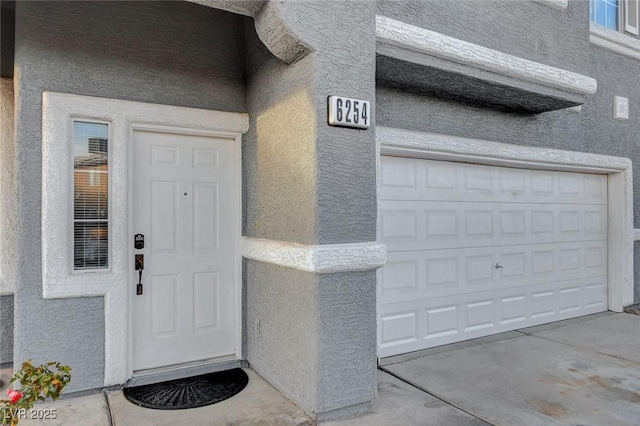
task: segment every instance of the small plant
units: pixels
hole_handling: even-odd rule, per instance
[[[27,418],[29,412],[37,401],[45,401],[48,397],[56,401],[70,380],[70,367],[53,361],[37,366],[32,365],[31,359],[21,365],[20,370],[16,371],[10,383],[18,382],[21,386],[19,390],[7,389],[8,400],[0,399],[0,425],[16,426],[21,418]]]

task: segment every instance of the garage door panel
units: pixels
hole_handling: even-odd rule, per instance
[[[592,277],[585,279],[569,281],[561,283],[549,283],[507,290],[499,289],[486,292],[461,294],[451,297],[416,300],[406,303],[390,304],[381,307],[380,317],[383,324],[390,324],[395,320],[399,328],[410,312],[410,332],[388,331],[385,339],[384,330],[380,344],[380,356],[384,357],[455,342],[547,323],[599,312],[606,310],[606,277]]]
[[[603,241],[607,239],[607,205],[592,205],[481,203],[470,202],[402,201],[383,200],[379,202],[380,240],[386,244],[388,252],[433,249],[509,245],[526,243],[530,244],[579,241]]]
[[[400,247],[408,247],[417,246],[425,233],[424,228],[424,221],[418,219],[418,211],[412,208],[408,205],[406,206],[390,206],[383,211],[381,210],[379,214],[380,230],[380,238],[390,244],[396,244]]]
[[[419,344],[419,334],[420,310],[418,308],[411,310],[404,309],[400,311],[389,313],[381,316],[381,324],[380,343],[382,347],[412,347],[413,344]]]
[[[382,157],[379,202],[379,238],[387,247],[387,262],[379,274],[379,300],[380,356],[388,356],[607,310],[607,177],[603,175],[520,169],[417,159]]]
[[[607,204],[607,176],[553,171],[518,169],[461,163],[383,156],[380,167],[380,200],[423,200],[492,202],[590,204]]]
[[[420,298],[443,297],[465,293],[498,289],[503,289],[607,275],[606,242],[597,241],[593,242],[506,246],[493,248],[489,253],[485,247],[475,248],[402,252],[391,252],[387,254],[387,261],[380,273],[380,298],[385,303],[395,303]]]

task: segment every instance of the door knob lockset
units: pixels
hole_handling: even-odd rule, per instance
[[[143,288],[142,277],[144,266],[144,255],[142,254],[136,254],[135,257],[135,270],[138,271],[139,277],[138,283],[136,286],[136,295],[142,295],[143,293]]]
[[[496,263],[495,267],[496,269],[500,269],[504,267],[498,263]]]

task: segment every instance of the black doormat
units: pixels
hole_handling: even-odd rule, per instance
[[[165,410],[173,410],[195,408],[210,405],[232,397],[244,389],[248,383],[248,376],[241,368],[235,369],[186,378],[178,379],[160,383],[127,388],[123,389],[124,397],[134,404],[145,408]]]

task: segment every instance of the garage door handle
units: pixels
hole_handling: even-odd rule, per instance
[[[496,263],[495,267],[496,269],[500,269],[504,267],[501,265],[498,264],[500,263]]]

